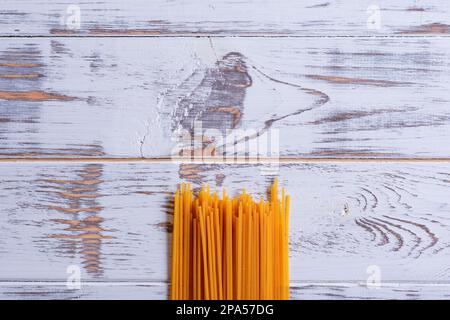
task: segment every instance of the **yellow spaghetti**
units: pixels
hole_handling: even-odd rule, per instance
[[[228,299],[289,299],[289,278],[288,239],[290,198],[282,188],[281,200],[278,194],[278,183],[276,179],[270,191],[270,200],[256,202],[246,192],[235,198],[229,198],[224,189],[221,199],[216,193],[211,193],[209,187],[203,187],[195,199],[190,184],[182,184],[180,189],[176,191],[174,198],[174,219],[173,228],[171,286],[170,295],[171,299],[217,300]]]

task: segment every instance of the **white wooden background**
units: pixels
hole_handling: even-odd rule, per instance
[[[229,1],[143,1],[60,1],[2,0],[0,14],[0,299],[136,298],[167,299],[171,222],[171,196],[180,181],[189,181],[197,187],[204,183],[238,192],[243,188],[262,196],[274,177],[261,174],[268,165],[182,164],[167,160],[175,143],[172,138],[176,127],[190,128],[192,119],[202,119],[207,128],[264,130],[268,127],[279,129],[281,164],[277,175],[293,196],[290,250],[292,299],[450,298],[450,104],[450,5],[441,1]],[[81,29],[71,31],[64,23],[70,4],[78,4],[81,10]],[[81,267],[82,290],[67,289],[67,267],[73,265]],[[366,282],[374,268],[380,271],[381,289],[367,288]],[[380,9],[380,28],[375,30],[366,26],[376,4]]]

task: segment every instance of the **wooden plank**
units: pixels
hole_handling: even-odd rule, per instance
[[[415,300],[446,300],[450,297],[449,292],[449,283],[395,283],[387,284],[378,288],[368,286],[364,283],[326,283],[322,284],[318,283],[313,284],[305,284],[291,289],[291,299],[308,300],[378,300],[382,299]]]
[[[197,189],[202,183],[209,183],[215,191],[226,186],[230,193],[236,193],[244,188],[257,197],[264,195],[273,178],[264,166],[242,165],[201,165],[102,163],[75,164],[71,163],[18,163],[0,165],[1,178],[0,189],[0,281],[18,283],[25,281],[57,281],[65,283],[72,268],[79,268],[81,281],[132,282],[164,282],[168,280],[168,268],[170,260],[171,197],[179,181],[191,181]],[[291,281],[301,286],[306,283],[351,282],[366,282],[376,276],[382,283],[443,283],[449,279],[449,231],[450,204],[447,196],[450,183],[450,163],[425,164],[329,163],[316,164],[285,164],[276,169],[280,180],[292,196],[292,208],[290,238],[290,259]],[[28,292],[26,284],[23,291]]]
[[[182,128],[192,132],[194,120],[202,121],[203,130],[218,129],[222,134],[232,129],[246,130],[250,139],[269,129],[279,131],[279,155],[293,157],[326,157],[407,158],[448,157],[450,153],[449,80],[449,43],[446,38],[305,38],[300,41],[294,38],[151,38],[53,39],[8,39],[0,43],[0,156],[17,158],[74,157],[168,157],[179,140],[177,130]]]
[[[13,283],[9,282],[0,283],[0,299],[5,300],[49,300],[53,299],[64,300],[75,300],[79,299],[88,300],[100,299],[105,300],[139,300],[160,299],[158,300],[168,299],[167,284],[153,283],[144,282],[140,283],[130,282],[131,283],[123,282],[108,283],[100,282],[92,282],[84,285],[79,289],[68,288],[65,283],[43,282],[17,282]]]
[[[135,300],[168,299],[168,284],[147,282],[138,283],[128,282],[99,282],[83,283],[81,289],[68,289],[65,283],[39,282],[17,282],[13,283],[3,282],[0,286],[0,298],[4,300],[21,299],[43,300],[56,299],[82,299],[86,300],[103,299],[131,299]],[[408,300],[431,299],[449,299],[449,283],[402,283],[390,284],[380,288],[372,288],[360,283],[305,283],[301,285],[292,285],[290,299],[297,300],[308,300],[323,299],[330,300],[363,299],[367,300],[376,299],[390,299]]]
[[[358,2],[317,0],[299,1],[292,0],[280,2],[263,0],[238,2],[229,0],[211,1],[191,1],[137,0],[129,1],[125,4],[119,0],[111,0],[103,2],[89,0],[79,3],[69,0],[62,0],[57,2],[25,0],[26,1],[4,0],[0,11],[2,28],[1,35],[14,36],[77,36],[81,35],[98,36],[159,36],[182,35],[241,35],[250,36],[291,35],[309,36],[314,35],[365,36],[393,34],[448,35],[450,30],[449,11],[449,4],[444,1],[413,2],[408,0],[380,1],[363,0]],[[80,19],[74,17],[79,11]]]

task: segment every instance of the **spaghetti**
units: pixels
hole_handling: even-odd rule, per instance
[[[290,199],[283,187],[280,200],[278,193],[278,183],[276,179],[270,190],[270,200],[266,201],[261,199],[256,203],[246,191],[235,198],[229,198],[224,189],[221,199],[216,193],[211,193],[209,187],[203,187],[195,199],[190,185],[183,183],[174,195],[174,222],[172,246],[171,299],[217,300],[228,299],[289,299],[289,278],[288,239]]]

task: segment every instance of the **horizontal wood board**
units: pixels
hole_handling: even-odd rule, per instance
[[[60,287],[68,279],[67,268],[76,265],[81,271],[81,280],[91,287],[90,282],[106,282],[105,286],[115,292],[117,286],[160,286],[168,281],[168,270],[170,263],[171,197],[179,181],[190,181],[197,188],[206,182],[219,192],[224,185],[233,194],[245,188],[256,197],[263,196],[276,174],[292,196],[292,208],[290,238],[290,264],[292,287],[302,287],[293,297],[321,295],[329,286],[350,286],[342,295],[363,295],[368,291],[356,288],[364,285],[376,269],[390,297],[399,297],[392,288],[399,285],[429,287],[424,295],[433,295],[448,282],[450,269],[448,265],[449,241],[448,237],[450,204],[448,198],[450,168],[448,163],[425,164],[359,163],[284,164],[280,166],[224,165],[96,163],[83,164],[65,163],[30,163],[0,164],[0,224],[1,228],[0,247],[0,281],[4,287],[22,286],[25,296],[36,282],[57,281],[57,284],[43,284],[44,288]],[[149,297],[162,296],[167,288],[149,293]],[[102,296],[101,289],[93,289],[94,295],[85,297]],[[307,284],[317,288],[306,294]],[[382,297],[383,295],[367,293],[368,297]],[[11,287],[12,292],[20,297],[20,291]],[[48,297],[59,297],[57,291]]]

